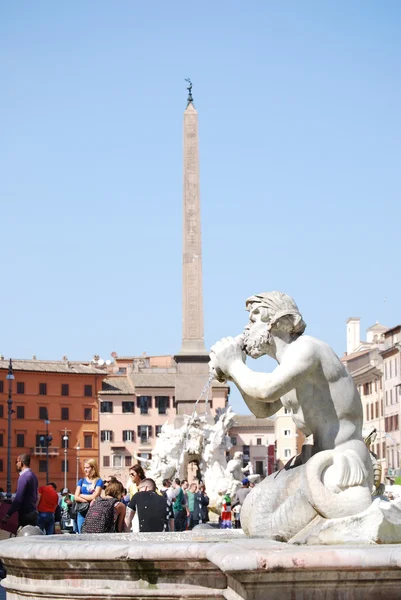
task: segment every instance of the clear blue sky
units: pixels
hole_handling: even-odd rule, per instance
[[[54,359],[89,359],[95,352],[108,359],[112,350],[122,354],[171,354],[181,346],[182,115],[186,105],[185,77],[192,77],[195,103],[199,114],[205,327],[206,346],[225,335],[235,335],[245,325],[244,299],[254,293],[276,289],[293,294],[308,324],[307,332],[328,341],[340,355],[345,349],[345,319],[360,315],[363,330],[378,320],[390,327],[401,322],[400,296],[401,84],[401,4],[397,1],[237,1],[73,1],[65,2],[20,0],[0,3],[1,137],[0,153],[2,321],[0,351],[7,357]]]

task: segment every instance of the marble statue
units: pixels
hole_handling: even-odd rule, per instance
[[[226,410],[222,411],[215,423],[206,415],[198,415],[195,410],[192,415],[184,415],[184,424],[179,428],[175,428],[174,424],[164,424],[158,437],[152,455],[152,459],[143,464],[146,469],[147,476],[153,478],[159,487],[164,479],[171,478],[184,475],[185,459],[190,459],[196,457],[203,482],[205,483],[209,501],[209,508],[218,512],[222,494],[233,494],[240,487],[243,476],[242,470],[232,472],[227,467],[226,453],[232,446],[228,432],[234,423],[235,414],[229,406]]]
[[[223,338],[212,347],[210,357],[210,370],[219,381],[232,381],[238,388],[246,404],[256,417],[262,418],[271,416],[284,406],[291,411],[295,425],[307,436],[313,434],[313,446],[305,446],[299,456],[282,470],[271,475],[255,487],[245,500],[241,513],[241,521],[244,531],[249,535],[261,535],[288,542],[318,515],[330,519],[352,516],[367,510],[372,503],[373,471],[371,458],[362,436],[362,404],[353,380],[332,349],[325,343],[304,333],[306,325],[294,300],[286,294],[274,291],[253,296],[246,301],[246,309],[249,313],[249,322],[240,336]],[[255,372],[246,365],[246,355],[256,358],[267,355],[275,359],[279,366],[271,373]]]

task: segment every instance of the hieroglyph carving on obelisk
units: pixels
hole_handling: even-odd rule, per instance
[[[192,354],[205,353],[202,290],[201,222],[200,211],[200,192],[198,142],[198,120],[197,111],[190,100],[184,114],[184,132],[183,213],[183,328],[181,353],[188,353]]]

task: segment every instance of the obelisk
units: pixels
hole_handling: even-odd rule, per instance
[[[180,352],[174,357],[177,363],[176,392],[177,414],[188,414],[192,413],[194,403],[199,396],[207,380],[208,374],[208,354],[204,342],[204,335],[202,281],[201,225],[200,208],[200,187],[198,141],[198,115],[193,102],[192,91],[192,83],[189,79],[187,106],[184,112],[184,137],[183,144],[184,148],[183,167],[183,264],[182,343]],[[200,404],[198,413],[204,410]]]

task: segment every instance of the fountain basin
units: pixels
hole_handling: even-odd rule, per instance
[[[401,582],[401,545],[375,545],[353,544],[341,546],[296,546],[259,538],[248,538],[240,531],[211,530],[178,533],[148,534],[114,534],[39,536],[12,539],[0,542],[0,557],[7,569],[7,577],[1,582],[7,591],[7,600],[21,600],[26,598],[46,600],[61,599],[127,599],[225,598],[229,600],[282,600],[286,598],[330,600],[384,598],[388,600],[399,598]]]

